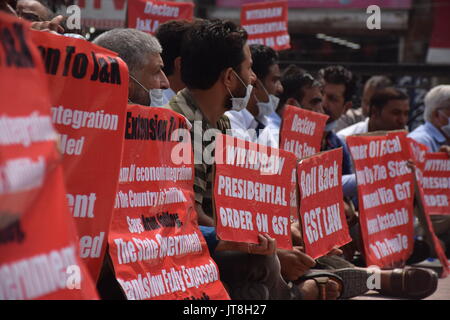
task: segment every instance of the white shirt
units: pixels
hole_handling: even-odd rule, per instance
[[[345,141],[346,137],[353,135],[360,134],[368,133],[368,128],[369,118],[366,118],[366,120],[359,122],[341,130],[337,132],[337,136],[342,140]]]
[[[269,117],[265,116],[257,116],[258,121],[262,123],[265,127],[260,133],[258,137],[256,130],[258,123],[255,118],[246,108],[241,111],[228,111],[224,114],[229,118],[231,126],[231,132],[227,133],[237,138],[248,141],[269,146],[269,147],[278,148],[279,146],[278,140],[276,138],[276,126],[270,121]]]

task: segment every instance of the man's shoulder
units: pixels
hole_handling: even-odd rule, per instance
[[[339,131],[337,132],[337,136],[342,139],[344,139],[348,136],[356,134],[368,133],[368,129],[366,120],[363,120]]]
[[[336,126],[337,131],[339,131],[357,123],[364,120],[365,118],[362,112],[362,108],[355,109],[351,108],[337,120],[337,128]]]
[[[416,141],[425,145],[431,149],[433,149],[432,146],[434,140],[432,135],[426,128],[425,124],[423,124],[418,127],[408,134],[408,137]]]

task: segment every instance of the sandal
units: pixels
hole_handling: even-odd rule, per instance
[[[390,288],[384,288],[380,290],[380,293],[387,296],[398,297],[410,299],[422,299],[431,295],[436,291],[438,282],[438,276],[436,272],[428,269],[412,267],[406,267],[403,269],[396,269],[392,270],[390,278]]]
[[[298,284],[304,282],[308,280],[313,280],[315,281],[319,291],[318,300],[326,300],[326,287],[327,283],[331,280],[335,280],[339,284],[340,288],[340,295],[338,299],[342,296],[343,292],[344,285],[343,280],[339,276],[334,273],[319,270],[315,271],[311,271],[307,273],[293,283]]]
[[[334,273],[340,277],[343,281],[343,291],[339,299],[347,299],[358,296],[362,295],[369,291],[368,284],[367,282],[372,273],[365,270],[354,268],[340,268],[342,269],[328,270],[333,273]]]

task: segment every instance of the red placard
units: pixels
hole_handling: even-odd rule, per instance
[[[329,117],[326,115],[289,105],[285,107],[283,114],[283,120],[280,133],[280,148],[293,153],[300,159],[314,155],[320,151],[321,143],[326,123]]]
[[[402,265],[412,253],[413,247],[413,214],[414,178],[411,169],[407,166],[407,162],[410,157],[409,150],[409,144],[406,137],[406,132],[391,132],[384,135],[374,136],[353,136],[347,137],[347,142],[354,161],[358,185],[360,221],[365,257],[367,265],[375,265],[388,268]]]
[[[276,50],[284,50],[290,48],[290,37],[288,31],[288,1],[276,1],[274,2],[266,2],[254,3],[242,5],[241,12],[241,24],[248,34],[248,44],[261,44],[271,47]]]
[[[194,171],[189,130],[183,130],[183,142],[171,141],[172,133],[178,134],[180,130],[187,127],[186,118],[170,110],[137,106],[128,106],[127,113],[124,148],[119,185],[109,239],[109,248],[118,281],[129,299],[229,299],[228,295],[219,279],[218,268],[209,255],[208,247],[198,227],[194,201],[193,185]]]
[[[348,8],[353,9],[366,9],[370,5],[376,5],[381,8],[398,9],[409,9],[411,6],[412,0],[371,0],[370,3],[366,0],[288,0],[289,8],[318,8],[323,9],[327,8],[340,9],[344,9]],[[256,0],[216,0],[216,7],[240,7],[245,4],[254,2]]]
[[[423,174],[422,186],[424,193],[424,203],[428,209],[429,215],[450,215],[450,158],[448,154],[444,153],[426,153]]]
[[[429,235],[430,235],[438,258],[443,266],[441,277],[446,277],[450,270],[450,266],[448,260],[440,242],[435,233],[431,221],[429,212],[433,210],[433,208],[428,206],[425,200],[425,190],[423,187],[424,177],[423,173],[425,168],[426,160],[428,157],[427,152],[428,148],[424,145],[415,141],[415,140],[409,138],[411,158],[414,160],[415,166],[415,174],[418,188],[423,209],[423,214],[426,220]]]
[[[295,157],[292,153],[238,139],[228,135],[217,135],[216,140],[214,198],[217,227],[217,235],[224,240],[252,243],[258,243],[258,234],[267,233],[277,240],[277,248],[292,249],[290,224],[291,208],[291,191],[294,186],[292,182],[296,179],[295,172],[296,162]]]
[[[170,20],[193,20],[194,3],[190,2],[177,2],[167,1],[145,0],[128,0],[128,28],[135,28],[139,30],[153,34],[155,33],[159,25]]]
[[[51,89],[52,117],[53,124],[60,134],[60,149],[63,155],[63,163],[67,192],[67,199],[71,213],[75,219],[80,239],[80,255],[85,261],[94,279],[98,278],[105,251],[119,173],[123,139],[125,114],[128,92],[128,72],[126,64],[114,53],[83,40],[65,37],[37,31],[33,33],[33,40],[40,50],[45,64],[49,85]]]
[[[65,198],[65,190],[60,156],[57,150],[57,134],[52,125],[51,121],[49,92],[38,50],[30,40],[29,30],[30,26],[10,15],[0,13],[0,93],[2,99],[2,112],[0,118],[0,215],[2,223],[0,230],[0,300],[11,299],[98,299],[95,287],[83,263],[79,257],[75,227],[69,213]]]
[[[300,214],[306,253],[315,259],[329,253],[336,246],[340,247],[352,241],[349,232],[344,210],[342,186],[342,148],[338,148],[333,150],[321,153],[305,159],[301,160],[297,168],[301,199],[300,202]]]

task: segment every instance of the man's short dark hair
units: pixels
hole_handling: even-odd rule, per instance
[[[181,45],[183,37],[186,32],[191,26],[192,22],[185,20],[172,20],[164,23],[160,25],[156,31],[155,36],[159,41],[163,49],[161,56],[164,63],[163,72],[168,76],[172,75],[174,71],[174,63],[175,59],[181,55]]]
[[[195,24],[187,31],[183,40],[181,52],[181,78],[188,88],[206,90],[211,88],[219,78],[221,72],[230,67],[239,73],[241,64],[245,58],[243,49],[247,40],[247,35],[246,31],[232,22],[217,20],[211,21],[203,21]]]
[[[370,110],[369,117],[373,112],[375,110],[381,112],[383,108],[387,105],[389,101],[394,100],[408,100],[409,98],[407,94],[400,90],[396,88],[392,87],[388,87],[383,89],[377,90],[373,95],[370,100]]]
[[[295,65],[290,65],[282,72],[281,79],[281,83],[283,87],[283,93],[278,97],[280,98],[279,107],[283,106],[289,98],[295,98],[299,103],[303,100],[304,94],[304,89],[314,87],[320,85],[307,71]]]
[[[345,102],[351,101],[355,91],[356,85],[355,80],[352,73],[347,69],[339,65],[334,66],[329,66],[320,70],[319,69],[318,78],[322,83],[325,82],[332,84],[340,85],[341,84],[345,86],[344,97]]]
[[[250,46],[253,62],[252,69],[256,75],[258,79],[262,81],[266,78],[269,73],[271,66],[278,63],[278,56],[277,52],[273,49],[267,46],[259,44],[254,44]]]

